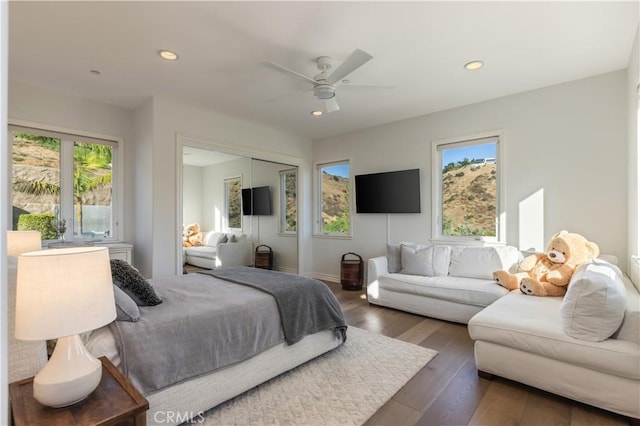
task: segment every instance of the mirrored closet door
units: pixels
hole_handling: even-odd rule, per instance
[[[182,217],[183,229],[178,229],[184,246],[188,248],[191,243],[207,245],[206,237],[212,231],[229,235],[233,234],[241,240],[244,236],[252,242],[251,263],[257,246],[260,251],[271,251],[273,255],[272,269],[296,274],[298,267],[297,218],[298,206],[298,167],[291,165],[227,153],[212,149],[183,145],[182,184]],[[215,260],[199,259],[187,255],[187,271],[191,262],[197,267],[213,267]],[[185,235],[185,230],[197,223],[201,234],[201,240]],[[182,250],[188,254],[195,250]]]

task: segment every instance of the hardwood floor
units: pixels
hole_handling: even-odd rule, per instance
[[[573,401],[518,383],[497,377],[491,380],[478,377],[473,354],[473,342],[469,336],[465,325],[433,319],[368,304],[363,291],[343,291],[339,283],[326,282],[338,298],[349,325],[437,350],[439,354],[412,379],[365,424],[369,426],[456,425],[570,425],[629,425],[628,418]]]

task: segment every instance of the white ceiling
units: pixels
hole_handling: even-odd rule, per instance
[[[149,2],[14,2],[10,2],[9,79],[127,108],[135,108],[151,96],[175,98],[191,104],[290,131],[315,139],[626,68],[638,22],[638,2],[478,2],[308,2]],[[311,95],[309,84],[265,66],[268,60],[313,77],[318,71],[314,61],[319,56],[331,56],[338,65],[358,47],[374,57],[348,77],[351,85],[386,85],[394,88],[361,88],[338,86],[336,97],[342,110],[317,118],[309,114],[323,105]],[[159,49],[171,49],[180,55],[179,61],[167,62],[156,54]],[[463,64],[476,58],[485,61],[485,67],[475,72],[463,70]],[[91,74],[89,70],[100,70],[100,75]]]

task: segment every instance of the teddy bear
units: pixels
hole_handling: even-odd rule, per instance
[[[200,231],[200,227],[198,223],[194,223],[185,227],[183,233],[183,247],[188,247],[201,246],[203,241],[203,236]]]
[[[582,235],[564,230],[553,236],[547,247],[546,253],[539,253],[528,256],[518,265],[518,271],[514,274],[503,270],[495,271],[492,276],[498,284],[509,290],[519,289],[523,293],[527,295],[546,296],[564,296],[572,275],[578,265],[589,262],[599,255],[599,248],[597,244],[589,241]]]

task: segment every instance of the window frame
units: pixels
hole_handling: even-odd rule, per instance
[[[299,220],[297,213],[298,209],[296,211],[296,229],[292,231],[287,229],[287,196],[286,185],[287,175],[291,174],[295,175],[296,187],[296,202],[298,197],[298,172],[297,168],[290,168],[279,171],[280,179],[280,210],[279,227],[280,225],[279,233],[283,235],[297,235],[297,232]]]
[[[351,239],[353,235],[353,185],[352,167],[349,159],[325,162],[315,164],[315,195],[314,200],[315,204],[314,213],[314,236],[319,237],[343,239]],[[349,195],[349,232],[342,233],[336,232],[324,232],[322,221],[322,210],[323,206],[322,199],[322,169],[326,167],[341,165],[346,165],[349,167],[349,183],[348,187]]]
[[[7,133],[9,144],[9,176],[13,175],[13,132],[19,132],[48,137],[56,138],[61,140],[60,158],[60,173],[61,185],[60,206],[61,216],[66,219],[71,218],[72,224],[74,214],[73,191],[62,189],[73,185],[73,169],[74,165],[73,156],[73,142],[79,142],[101,144],[111,146],[112,150],[111,167],[112,171],[111,194],[111,234],[107,237],[103,237],[95,240],[110,243],[124,241],[124,227],[120,225],[124,217],[124,193],[123,180],[124,172],[123,139],[115,136],[89,132],[73,129],[47,125],[19,120],[8,120]],[[64,237],[69,240],[73,239],[73,225],[68,226]],[[12,182],[10,177],[9,182],[9,200],[13,199]],[[8,226],[11,227],[12,214],[8,214]],[[44,243],[52,240],[43,240]],[[11,201],[8,208],[11,208]]]
[[[504,134],[503,130],[500,130],[442,140],[432,141],[432,209],[431,213],[432,233],[432,241],[437,243],[469,245],[473,244],[494,245],[506,245],[506,215],[504,211],[506,196],[503,175],[505,168],[504,143]],[[442,234],[442,212],[443,208],[442,191],[442,147],[447,145],[460,147],[485,143],[491,140],[496,140],[496,208],[495,212],[496,232],[496,237],[482,236],[451,236]]]
[[[242,196],[243,182],[242,175],[238,175],[236,176],[230,176],[223,179],[224,204],[225,208],[224,217],[224,225],[227,230],[236,231],[241,231],[243,226],[242,201]],[[229,195],[229,183],[232,181],[239,181],[240,189],[239,197],[240,199],[240,225],[238,228],[230,227],[229,222],[229,214],[230,210],[229,206],[230,202]]]

